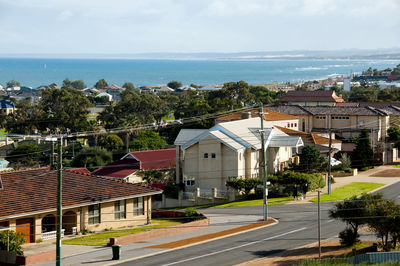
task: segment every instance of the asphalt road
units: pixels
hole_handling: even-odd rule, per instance
[[[119,264],[120,265],[189,265],[193,266],[198,265],[233,265],[262,257],[273,256],[283,251],[294,249],[294,248],[318,241],[318,224],[317,203],[311,204],[297,204],[269,206],[269,217],[273,217],[279,220],[279,224],[249,232],[205,243],[160,254]],[[336,236],[345,226],[343,223],[333,220],[328,217],[328,210],[332,207],[333,203],[321,203],[321,238],[324,239]],[[201,212],[206,214],[235,215],[257,215],[262,213],[262,207],[239,207],[237,208],[222,208],[206,209]],[[387,199],[396,199],[399,203],[400,182],[380,190],[382,191]]]

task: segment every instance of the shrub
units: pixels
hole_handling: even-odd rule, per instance
[[[246,197],[248,197],[251,191],[256,189],[258,185],[262,185],[263,183],[263,179],[258,178],[254,178],[238,179],[231,178],[227,181],[226,185],[233,188],[243,192],[244,193]]]
[[[346,229],[340,232],[339,235],[341,245],[346,246],[351,246],[354,244],[359,242],[359,234],[354,232],[351,228],[346,228]]]
[[[179,186],[175,185],[166,185],[163,189],[165,196],[171,198],[178,199],[179,195],[179,190],[180,190]]]
[[[25,238],[24,238],[22,233],[17,233],[14,231],[10,230],[6,230],[1,232],[0,233],[0,250],[7,250],[7,244],[10,252],[11,251],[16,252],[17,255],[23,255],[23,251],[21,245],[25,242]]]

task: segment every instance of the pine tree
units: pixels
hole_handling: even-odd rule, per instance
[[[353,167],[356,167],[360,169],[363,168],[373,165],[374,157],[373,150],[370,144],[368,129],[362,129],[357,142],[356,147],[352,154],[352,159]]]

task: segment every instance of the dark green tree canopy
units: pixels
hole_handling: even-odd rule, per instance
[[[400,127],[395,125],[396,126],[393,126],[389,127],[387,131],[389,138],[390,141],[399,141],[400,139]]]
[[[362,129],[358,138],[357,142],[356,147],[353,152],[351,157],[353,166],[360,169],[365,167],[372,166],[374,161],[374,154],[370,144],[369,133],[367,129]]]
[[[300,158],[300,168],[305,170],[307,172],[314,172],[320,170],[325,160],[324,158],[320,156],[320,153],[314,146],[310,145],[306,145],[302,150],[299,156]]]
[[[169,87],[175,90],[182,86],[182,83],[178,81],[174,80],[172,81],[171,81],[166,85]]]
[[[9,81],[8,81],[6,85],[6,88],[17,87],[15,86],[20,87],[20,82],[13,80]]]
[[[105,79],[101,79],[99,80],[98,80],[94,86],[97,89],[103,89],[109,86],[108,85],[108,84]]]
[[[125,82],[122,86],[122,88],[124,88],[128,90],[134,90],[135,88],[133,83],[129,82]]]
[[[160,136],[159,135],[158,133],[151,130],[144,130],[139,132],[137,137],[131,142],[130,147],[134,150],[154,150],[161,149],[165,148],[166,144],[166,142],[164,138]]]
[[[102,148],[96,147],[89,147],[87,148],[83,148],[75,157],[71,162],[71,166],[76,167],[85,167],[89,169],[91,171],[93,171],[97,169],[102,166],[106,165],[112,162],[112,153]]]
[[[124,144],[122,140],[118,135],[114,134],[106,134],[108,135],[103,135],[98,142],[98,146],[99,146],[109,151],[115,151],[120,150],[123,148]]]
[[[63,87],[70,88],[74,88],[80,90],[81,90],[87,87],[83,80],[78,80],[72,81],[68,78],[66,78],[63,82]]]

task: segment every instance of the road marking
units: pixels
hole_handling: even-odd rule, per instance
[[[290,234],[294,233],[307,229],[307,227],[303,227],[303,228],[298,229],[288,232],[284,233],[274,236],[263,239],[256,241],[251,242],[237,246],[229,248],[214,252],[203,255],[198,256],[183,260],[167,264],[163,264],[163,266],[168,266],[177,264],[194,260],[206,257],[211,256],[229,251],[237,249],[251,245],[257,244],[261,242],[266,241],[284,236]]]

